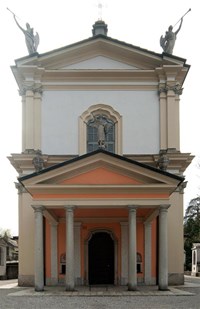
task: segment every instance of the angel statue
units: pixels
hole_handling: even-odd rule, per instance
[[[114,125],[113,123],[108,121],[108,120],[105,116],[101,115],[95,115],[95,116],[92,114],[93,119],[92,120],[89,124],[89,126],[96,128],[97,128],[97,135],[99,148],[105,149],[106,147],[105,142],[107,133],[109,132],[110,128]]]
[[[169,54],[172,54],[176,39],[177,35],[181,28],[183,20],[183,18],[181,18],[181,21],[178,29],[174,32],[171,30],[173,30],[173,26],[169,26],[168,31],[166,31],[165,37],[161,36],[160,40],[160,44],[164,51],[165,52]]]
[[[13,15],[15,21],[17,25],[24,34],[25,38],[26,45],[28,50],[29,54],[30,55],[36,52],[39,44],[39,34],[36,32],[35,36],[34,33],[34,29],[30,27],[29,23],[26,23],[26,29],[23,29],[19,24],[14,13],[13,12],[9,10]]]

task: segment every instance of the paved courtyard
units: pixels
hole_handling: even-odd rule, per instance
[[[149,309],[153,308],[158,309],[189,308],[200,309],[200,278],[185,277],[186,283],[184,286],[174,287],[170,287],[169,291],[160,292],[154,287],[141,287],[135,292],[127,292],[125,288],[102,287],[80,288],[75,292],[66,292],[63,287],[55,288],[45,288],[45,292],[35,292],[33,288],[22,288],[17,286],[17,280],[0,281],[0,308],[3,309],[41,309],[48,309],[52,308],[57,309],[63,308],[72,309],[119,309],[124,308],[128,309],[137,308],[144,308]]]

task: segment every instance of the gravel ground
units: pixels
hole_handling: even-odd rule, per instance
[[[8,288],[2,288],[0,283],[0,309],[52,309],[59,309],[63,308],[70,309],[128,309],[136,308],[155,309],[176,309],[174,308],[200,309],[200,278],[198,282],[194,281],[191,287],[178,288],[181,290],[193,293],[193,295],[185,296],[141,296],[119,296],[103,297],[105,296],[97,297],[84,297],[80,296],[68,297],[63,295],[57,296],[53,295],[49,296],[40,295],[36,296],[14,296],[15,293],[24,290],[21,288],[16,287]]]

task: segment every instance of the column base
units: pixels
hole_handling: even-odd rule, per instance
[[[137,286],[129,284],[128,285],[128,291],[137,291],[137,289],[138,291]]]
[[[75,290],[74,286],[72,286],[66,285],[65,287],[65,291],[75,291]]]
[[[43,292],[44,291],[44,287],[35,287],[35,291],[38,292]]]
[[[161,291],[169,291],[169,290],[168,286],[164,287],[160,287],[159,285],[158,290]]]

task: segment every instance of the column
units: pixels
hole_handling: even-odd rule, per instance
[[[40,206],[41,207],[32,207],[34,208],[35,218],[35,290],[38,291],[43,291],[44,289],[44,253],[43,228],[43,213],[44,207]]]
[[[120,222],[121,228],[121,285],[127,285],[128,279],[128,222]]]
[[[136,266],[137,262],[137,256],[136,237],[136,206],[129,206],[129,250],[128,269],[128,290],[132,291],[137,289],[137,270]]]
[[[75,272],[75,284],[80,285],[84,284],[83,283],[83,281],[81,277],[81,222],[75,222],[74,225],[74,254]]]
[[[145,283],[146,285],[150,285],[152,282],[151,267],[152,261],[151,244],[152,238],[151,240],[152,231],[152,227],[151,222],[145,222],[144,226],[145,228]]]
[[[168,209],[169,205],[162,205],[160,206],[159,215],[159,281],[159,290],[167,290],[168,288],[168,246],[167,227],[167,217]]]
[[[58,282],[58,260],[57,253],[58,255],[57,248],[57,223],[51,223],[51,283],[52,285],[56,285]]]
[[[65,278],[66,282],[66,291],[73,291],[74,289],[75,284],[74,267],[74,207],[67,207],[65,208],[66,210],[66,274]]]

